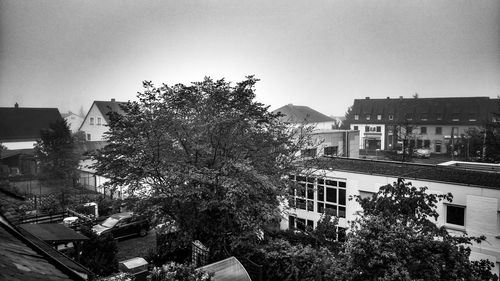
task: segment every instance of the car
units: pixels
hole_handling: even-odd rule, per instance
[[[148,219],[143,216],[136,215],[132,212],[123,212],[121,213],[113,214],[101,223],[93,226],[92,230],[98,235],[102,235],[107,233],[111,233],[115,239],[137,235],[142,236],[146,236],[150,228],[150,224]]]
[[[413,155],[414,153],[414,156],[422,158],[429,158],[431,154],[431,153],[430,149],[422,148],[418,148],[420,149],[415,149]]]

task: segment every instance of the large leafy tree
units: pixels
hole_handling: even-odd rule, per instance
[[[362,215],[353,223],[352,230],[348,237],[342,262],[342,270],[337,273],[345,280],[497,280],[497,276],[489,272],[494,263],[486,261],[469,261],[470,250],[468,246],[473,242],[479,242],[484,239],[465,236],[451,236],[444,227],[438,227],[435,222],[438,216],[436,208],[439,201],[452,199],[451,194],[431,194],[426,192],[426,187],[416,188],[400,179],[396,183],[381,187],[379,193],[370,198],[355,197],[363,209]]]
[[[131,193],[150,203],[149,207],[160,217],[174,219],[182,230],[194,239],[199,239],[214,249],[237,236],[249,235],[256,233],[271,221],[279,218],[278,198],[286,192],[284,176],[295,169],[292,163],[306,140],[299,133],[301,128],[288,128],[278,120],[279,115],[269,112],[267,106],[255,101],[254,86],[258,79],[248,77],[234,86],[223,80],[215,81],[209,78],[189,85],[178,84],[173,86],[163,85],[157,88],[150,82],[143,82],[144,92],[138,94],[138,101],[130,102],[123,106],[124,115],[110,114],[108,144],[96,157],[96,168],[99,173],[111,179],[110,186],[128,186]]]
[[[74,140],[65,119],[59,119],[53,123],[46,129],[42,129],[40,133],[41,137],[35,147],[35,156],[39,164],[41,172],[43,176],[51,179],[71,181],[74,178],[79,161],[79,156],[74,149]]]

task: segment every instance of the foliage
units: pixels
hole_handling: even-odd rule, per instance
[[[128,186],[130,191],[162,216],[174,219],[188,238],[200,240],[211,248],[213,253],[223,251],[223,246],[238,237],[257,233],[267,222],[279,216],[279,197],[285,193],[284,175],[292,173],[295,168],[292,163],[305,142],[298,128],[291,128],[279,121],[279,115],[269,112],[267,107],[255,101],[254,86],[258,79],[250,77],[234,86],[223,80],[215,81],[209,78],[191,85],[178,84],[173,86],[163,85],[157,88],[150,82],[143,82],[145,91],[138,94],[138,101],[130,102],[122,107],[124,114],[110,113],[108,144],[96,157],[98,173],[111,179],[110,187]]]
[[[135,279],[135,278],[132,274],[123,272],[120,272],[111,276],[97,278],[96,281],[134,281]]]
[[[345,114],[345,119],[340,127],[342,129],[346,130],[350,130],[350,121],[353,120],[354,120],[354,115],[352,111],[352,106],[349,106]]]
[[[148,281],[210,281],[213,275],[203,271],[194,269],[194,266],[175,263],[171,262],[160,267],[154,267],[150,273],[147,278]]]
[[[51,179],[63,179],[68,181],[68,182],[74,178],[79,161],[79,156],[74,151],[74,140],[71,134],[69,127],[64,119],[60,119],[54,123],[50,124],[48,129],[42,129],[40,133],[41,134],[41,138],[35,146],[35,156],[40,165],[41,174]]]
[[[438,203],[443,200],[451,201],[451,194],[426,194],[427,187],[416,188],[400,179],[396,183],[381,187],[379,193],[370,198],[355,197],[363,209],[363,213],[353,224],[340,263],[343,270],[335,273],[338,279],[349,280],[497,280],[496,275],[492,275],[490,270],[494,263],[486,261],[469,261],[470,250],[468,246],[474,242],[479,242],[485,239],[465,236],[451,236],[444,227],[438,227],[435,222],[438,216],[436,209]]]
[[[467,131],[467,134],[458,139],[455,146],[458,152],[459,156],[463,157],[467,159],[471,159],[483,162],[495,163],[500,162],[500,127],[497,127],[495,123],[489,123],[480,128],[472,128]]]
[[[107,276],[118,271],[118,261],[116,255],[118,250],[116,241],[111,234],[98,235],[90,229],[92,228],[84,227],[80,230],[82,234],[90,238],[89,240],[84,242],[81,249],[80,263],[90,269],[95,274],[99,276]]]
[[[266,244],[259,248],[257,253],[250,259],[257,260],[263,265],[265,280],[332,280],[331,267],[336,267],[337,263],[332,253],[326,248],[320,248],[316,249],[308,245],[303,245],[299,244],[293,245],[287,241],[282,239],[272,239]]]

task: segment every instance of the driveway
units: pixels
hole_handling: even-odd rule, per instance
[[[128,238],[118,240],[117,247],[118,245],[118,250],[117,257],[118,261],[121,261],[136,257],[143,257],[147,255],[148,249],[156,249],[156,231],[153,229],[151,229],[146,236],[142,237],[136,236]]]

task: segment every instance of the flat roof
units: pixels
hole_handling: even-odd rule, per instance
[[[344,171],[367,174],[374,174],[399,178],[416,179],[435,181],[458,184],[491,188],[500,189],[500,173],[496,172],[472,170],[465,167],[432,165],[428,164],[421,164],[404,162],[386,161],[351,158],[335,157],[324,157],[318,159],[316,164],[317,168]]]
[[[75,241],[82,241],[89,240],[89,238],[67,227],[62,224],[22,224],[18,226],[23,229],[37,237],[42,240],[46,242],[59,242],[63,243]]]

